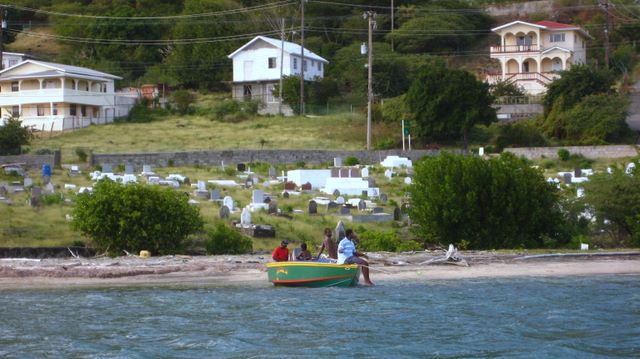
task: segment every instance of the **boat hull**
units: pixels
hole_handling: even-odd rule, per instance
[[[359,267],[356,265],[343,265],[310,261],[291,261],[287,262],[275,262],[267,263],[267,268],[268,280],[276,286],[303,287],[348,287],[357,285],[359,277]]]

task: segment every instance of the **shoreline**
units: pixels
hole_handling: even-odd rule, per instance
[[[55,288],[133,286],[243,286],[266,287],[273,286],[266,279],[265,263],[272,261],[268,255],[244,255],[188,256],[177,255],[160,257],[142,258],[136,256],[112,258],[86,258],[44,259],[6,258],[0,259],[0,289],[38,289]],[[442,258],[441,252],[425,252],[409,254],[381,253],[369,253],[372,280],[377,284],[396,282],[422,282],[458,279],[493,279],[523,277],[569,277],[608,275],[640,275],[640,252],[634,252],[569,254],[526,256],[488,252],[477,252],[461,253],[470,266],[453,265],[449,263],[432,263],[434,259]]]

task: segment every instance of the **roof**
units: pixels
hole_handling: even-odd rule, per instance
[[[121,77],[98,71],[82,67],[68,65],[34,60],[29,59],[6,69],[0,71],[0,76],[9,71],[20,66],[30,63],[51,69],[51,71],[38,72],[41,74],[48,76],[62,76],[66,75],[71,76],[80,76],[84,77],[113,79],[114,80],[123,79]],[[22,74],[21,77],[30,77],[34,75],[34,74]]]
[[[591,35],[579,26],[575,25],[565,24],[546,20],[533,23],[518,20],[490,29],[494,32],[510,27],[517,24],[530,26],[549,31],[569,31],[573,30],[579,32],[585,36],[592,39]]]
[[[256,36],[256,37],[229,55],[228,54],[228,58],[233,58],[237,54],[242,51],[249,46],[258,41],[262,41],[267,43],[272,46],[278,49],[282,49],[282,40],[278,39],[271,38],[263,36]],[[292,54],[301,54],[301,46],[292,42],[284,41],[283,51]],[[329,63],[329,61],[325,59],[311,51],[305,48],[304,51],[304,57],[310,59],[323,62],[325,63]]]

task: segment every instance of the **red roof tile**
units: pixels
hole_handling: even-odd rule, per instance
[[[555,29],[570,28],[575,28],[578,26],[566,24],[550,21],[539,21],[535,23],[535,24],[549,28]]]

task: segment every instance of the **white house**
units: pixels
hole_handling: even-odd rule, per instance
[[[24,61],[28,59],[32,59],[33,57],[29,55],[22,53],[6,52],[2,52],[2,68],[0,68],[0,70],[8,68],[16,65],[19,63]]]
[[[304,48],[304,59],[301,59],[301,46],[292,42],[284,41],[284,46],[282,40],[262,36],[258,36],[253,39],[232,53],[228,57],[233,60],[233,70],[232,93],[234,99],[241,100],[260,99],[266,106],[264,113],[278,113],[279,98],[273,95],[272,91],[280,80],[281,68],[283,76],[300,76],[302,66],[304,66],[304,80],[322,79],[324,75],[324,68],[328,61],[308,49]]]
[[[586,64],[586,40],[592,38],[587,32],[578,26],[559,23],[551,21],[541,21],[533,23],[522,21],[514,21],[491,29],[500,36],[500,45],[490,47],[490,58],[499,60],[501,65],[501,73],[497,75],[490,75],[486,78],[490,84],[501,80],[511,82],[525,89],[527,93],[534,95],[544,93],[547,85],[560,76],[557,72],[569,69],[574,64]]]
[[[0,116],[5,117],[10,116],[19,117],[24,125],[38,129],[60,131],[72,128],[86,127],[90,124],[101,124],[111,122],[117,117],[126,116],[133,103],[130,97],[116,95],[114,81],[122,78],[106,73],[80,67],[28,59],[11,67],[0,71]]]

